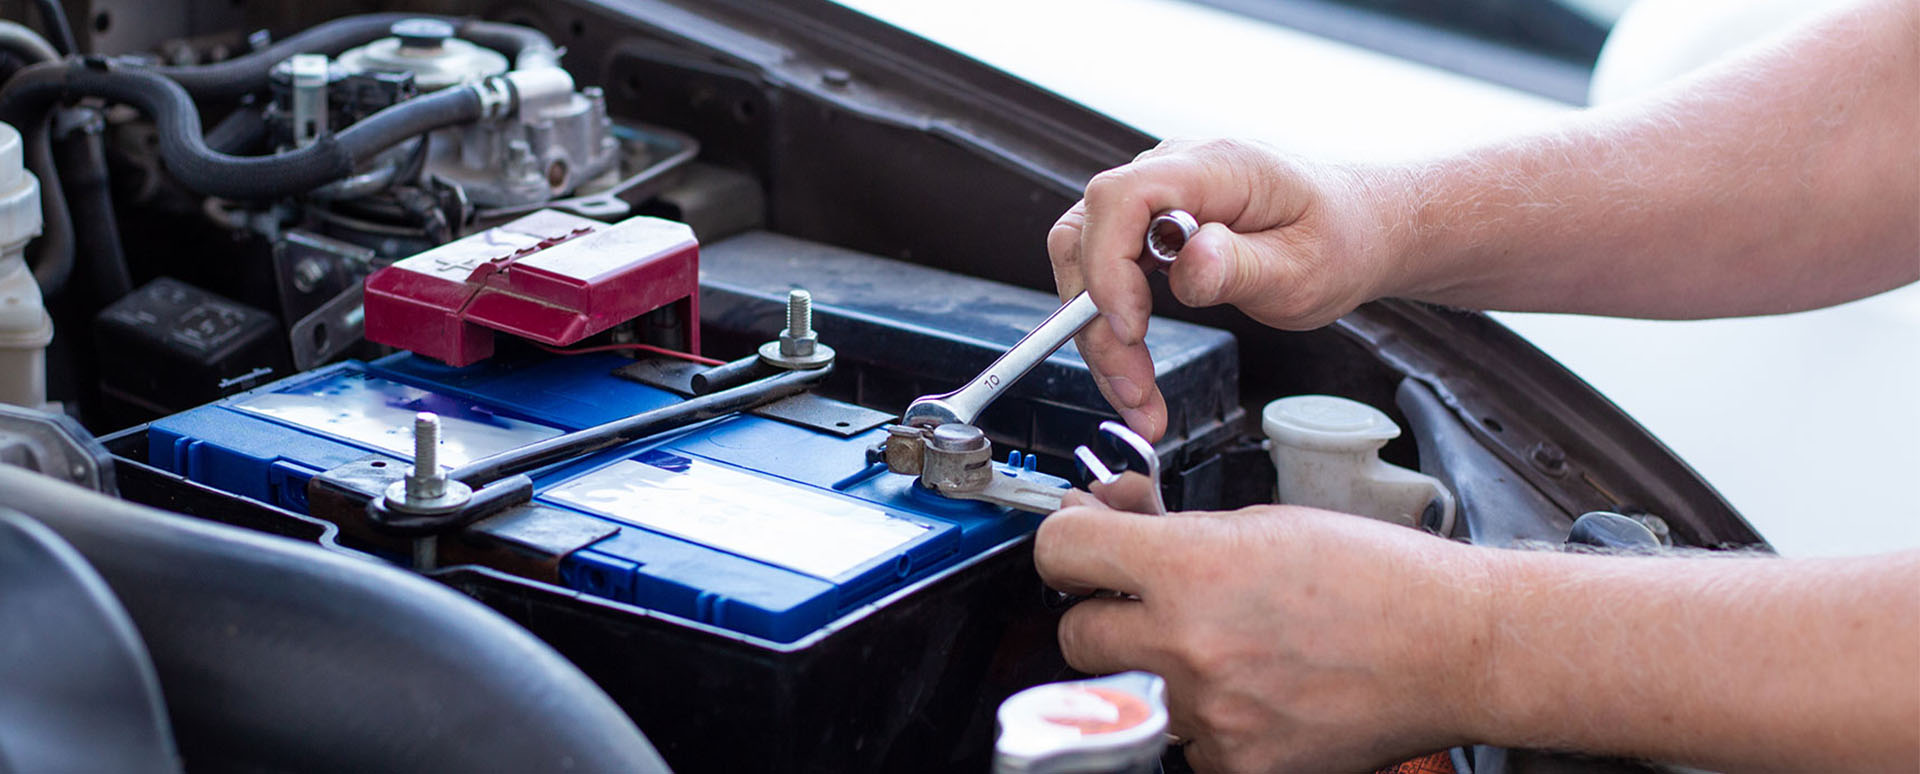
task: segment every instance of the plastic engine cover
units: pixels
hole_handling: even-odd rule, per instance
[[[792,642],[864,603],[1035,528],[1040,516],[941,496],[866,462],[865,451],[886,433],[878,428],[847,437],[738,413],[544,469],[534,474],[537,504],[579,512],[616,526],[618,532],[564,558],[559,571],[564,582],[575,589],[772,641]],[[157,466],[214,488],[306,513],[308,479],[329,469],[374,455],[408,461],[411,417],[421,410],[442,416],[442,463],[451,467],[504,449],[674,403],[680,397],[609,373],[633,361],[608,354],[452,367],[404,353],[370,364],[346,363],[313,371],[151,423],[148,435],[150,460]],[[1061,479],[1000,466],[1002,474],[1034,476],[1064,488]]]

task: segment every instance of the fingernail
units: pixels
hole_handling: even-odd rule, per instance
[[[1119,408],[1119,413],[1124,423],[1130,428],[1143,435],[1149,433],[1151,415],[1144,411],[1129,407]]]
[[[1146,397],[1143,389],[1131,379],[1121,376],[1109,376],[1107,380],[1107,384],[1114,398],[1125,407],[1138,407]]]

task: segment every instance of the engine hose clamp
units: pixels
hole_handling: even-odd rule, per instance
[[[479,98],[482,109],[482,119],[487,120],[498,120],[512,115],[515,110],[516,96],[513,85],[510,80],[503,76],[493,76],[474,83],[470,86]]]

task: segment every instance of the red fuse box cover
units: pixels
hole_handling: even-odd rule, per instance
[[[669,304],[680,303],[690,351],[698,353],[698,244],[687,224],[651,217],[634,217],[613,225],[552,210],[543,210],[405,259],[374,273],[366,280],[366,337],[461,367],[492,355],[496,331],[552,346],[565,346]]]

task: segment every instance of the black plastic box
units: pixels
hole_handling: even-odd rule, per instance
[[[94,333],[99,362],[113,366],[104,369],[100,387],[114,413],[143,419],[182,410],[289,375],[292,371],[287,342],[281,338],[279,322],[271,314],[164,276],[146,284],[103,310],[95,320]]]

